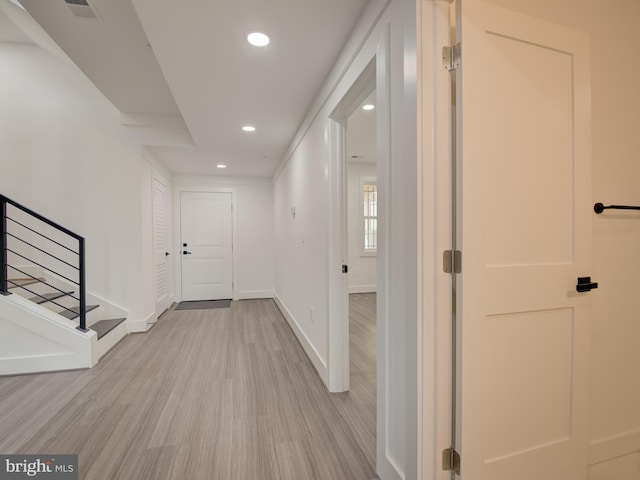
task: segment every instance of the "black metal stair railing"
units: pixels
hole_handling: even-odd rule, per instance
[[[19,288],[61,308],[79,317],[78,331],[88,332],[86,325],[85,255],[85,239],[62,226],[24,206],[0,194],[0,294],[9,295],[10,288]],[[10,254],[25,261],[30,265],[35,265],[77,286],[78,290],[77,297],[71,292],[66,292],[42,279],[38,278],[16,265],[9,262]],[[27,287],[36,283],[43,284],[56,291],[77,301],[79,305],[77,310],[63,305]],[[58,247],[68,251],[73,260],[65,260],[53,253]],[[57,239],[43,233],[47,228],[40,224],[51,227],[54,232],[60,232],[65,240]],[[20,235],[20,231],[24,235],[34,234],[41,244],[37,247],[34,240],[28,241]],[[19,282],[11,279],[9,273],[21,275],[24,282]],[[44,253],[44,260],[36,261],[31,255],[37,256]],[[28,221],[20,218],[21,213],[26,214]],[[34,226],[39,224],[42,228]]]

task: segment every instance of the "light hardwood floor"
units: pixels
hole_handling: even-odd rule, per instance
[[[276,480],[287,479],[368,480],[375,477],[375,363],[366,365],[372,359],[364,340],[376,337],[364,320],[364,299],[352,298],[352,312],[361,319],[352,321],[352,365],[351,392],[343,394],[329,395],[272,299],[233,302],[230,309],[169,311],[148,334],[129,335],[91,370],[0,378],[0,453],[78,454],[81,480],[123,479],[228,480]]]

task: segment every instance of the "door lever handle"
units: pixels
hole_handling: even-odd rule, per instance
[[[189,255],[193,253],[185,250],[183,252],[184,255]]]
[[[579,292],[588,292],[592,290],[593,289],[597,289],[598,287],[598,283],[596,282],[591,282],[591,277],[578,277],[578,282],[576,286],[576,291]]]

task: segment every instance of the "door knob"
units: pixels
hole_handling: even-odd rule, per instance
[[[189,255],[193,253],[185,250],[183,252],[184,255]]]
[[[576,286],[576,291],[579,292],[588,292],[599,287],[597,282],[591,282],[591,277],[578,277],[578,282]]]
[[[165,256],[169,256],[170,254],[170,252],[165,252]]]

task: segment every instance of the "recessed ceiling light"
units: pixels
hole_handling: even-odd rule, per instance
[[[251,32],[246,37],[248,42],[254,46],[261,47],[265,46],[269,44],[270,40],[268,36],[260,32]]]
[[[217,164],[217,168],[222,169],[226,168],[226,165],[224,164]]]
[[[367,105],[363,105],[362,108],[363,110],[368,111],[375,109],[375,105],[371,104],[365,104]]]
[[[248,125],[242,127],[242,130],[246,132],[253,132],[257,129],[255,127]]]

